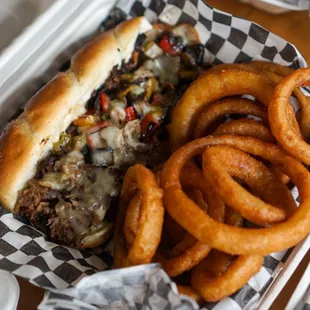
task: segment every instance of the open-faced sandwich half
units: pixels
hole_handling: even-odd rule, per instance
[[[93,247],[103,243],[111,233],[113,225],[107,218],[107,212],[113,200],[117,198],[125,169],[138,162],[151,167],[165,159],[167,151],[165,132],[163,124],[169,111],[180,97],[189,83],[197,77],[203,60],[204,49],[194,28],[186,24],[171,27],[164,24],[151,25],[145,18],[139,17],[122,23],[97,37],[83,48],[72,58],[69,70],[60,73],[36,94],[26,106],[22,115],[8,125],[1,136],[0,147],[0,202],[6,208],[26,218],[37,228],[45,233],[54,241],[79,248]]]

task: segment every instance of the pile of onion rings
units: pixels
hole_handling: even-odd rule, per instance
[[[168,127],[172,154],[167,162],[151,171],[140,165],[133,166],[127,172],[123,185],[114,241],[115,251],[115,267],[122,267],[159,261],[164,269],[177,284],[180,293],[187,295],[199,302],[206,301],[215,302],[238,291],[261,268],[265,255],[294,246],[310,233],[310,174],[304,164],[310,164],[310,146],[306,141],[310,139],[310,99],[298,87],[310,85],[310,69],[293,70],[274,63],[254,62],[247,64],[227,64],[216,66],[201,74],[199,78],[191,84],[172,112],[171,121]],[[299,120],[290,104],[291,95],[295,96],[301,106],[301,116]],[[290,190],[292,186],[297,186],[300,203],[298,208]]]

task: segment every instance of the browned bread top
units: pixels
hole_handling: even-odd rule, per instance
[[[128,61],[131,56],[137,36],[152,27],[143,16],[123,22],[114,29],[100,35],[76,53],[72,59],[70,70],[58,74],[29,101],[23,114],[7,126],[0,138],[0,203],[6,208],[13,211],[16,202],[18,191],[24,187],[27,181],[34,176],[38,161],[46,156],[51,149],[54,142],[58,141],[60,133],[66,129],[74,119],[85,113],[85,104],[93,90],[97,89],[106,79],[115,65],[120,65],[123,60]]]

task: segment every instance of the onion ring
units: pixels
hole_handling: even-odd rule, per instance
[[[171,247],[182,241],[187,233],[185,229],[181,226],[171,217],[169,213],[166,212],[165,214],[162,238],[165,244],[169,246],[167,248],[171,249]]]
[[[295,71],[288,67],[283,66],[276,63],[260,61],[256,61],[246,64],[223,64],[215,66],[208,71],[217,72],[230,69],[234,69],[243,70],[249,72],[254,72],[259,74],[267,78],[274,83],[274,85],[278,84],[283,78],[289,75]],[[295,118],[295,114],[293,110],[289,111],[289,116],[290,120],[300,136],[299,127],[300,126],[303,138],[308,142],[310,139],[310,97],[305,95],[301,92],[299,88],[296,88],[292,91],[299,101],[301,107],[301,111],[300,124],[298,124]]]
[[[157,253],[156,258],[162,265],[163,268],[170,277],[175,277],[191,269],[195,266],[207,256],[211,249],[208,245],[196,240],[196,239],[189,234],[187,234],[182,241],[175,246],[172,250],[165,253],[159,252]],[[197,168],[184,166],[182,170],[180,178],[180,181],[184,189],[195,189],[200,191],[208,205],[208,209],[209,215],[218,221],[223,221],[225,214],[225,206],[222,200],[218,198],[210,187],[208,182],[204,177],[203,173]]]
[[[141,193],[139,192],[134,195],[134,196],[130,202],[126,212],[126,216],[123,231],[124,229],[124,233],[127,243],[128,247],[131,247],[133,243],[137,233],[140,213],[141,203]]]
[[[230,254],[218,251],[219,250],[212,250],[210,254],[208,255],[206,259],[208,262],[208,270],[213,273],[216,277],[220,275],[224,272],[226,272],[234,258],[234,256]],[[234,210],[226,206],[225,211],[225,224],[232,226],[236,226],[241,227],[243,224],[243,218]]]
[[[213,133],[213,135],[224,135],[226,134],[244,136],[250,136],[258,139],[264,142],[268,142],[270,143],[275,142],[275,140],[271,133],[269,129],[262,124],[262,122],[246,118],[244,119],[233,120],[227,123],[220,125]],[[289,177],[283,173],[275,166],[270,165],[270,169],[277,177],[282,182],[287,185],[290,180]]]
[[[202,137],[206,135],[208,131],[208,127],[218,118],[227,114],[232,114],[251,115],[259,117],[265,122],[268,123],[267,111],[260,106],[256,104],[252,101],[248,99],[242,98],[228,98],[208,106],[203,110],[197,119],[197,123],[194,130],[194,137],[198,138]]]
[[[152,172],[140,164],[136,164],[128,169],[124,178],[120,199],[120,203],[118,213],[114,237],[114,261],[116,267],[125,267],[135,265],[150,263],[157,249],[160,241],[163,223],[164,209],[162,201],[162,191],[158,186],[155,178]],[[140,210],[139,220],[137,233],[131,247],[127,250],[126,242],[123,231],[125,220],[127,207],[134,196],[137,192],[142,195]]]
[[[250,62],[250,66],[255,68],[259,70],[264,70],[264,75],[277,84],[285,77],[286,77],[295,71],[288,67],[282,66],[278,64],[269,62],[255,61],[251,63]],[[299,101],[301,109],[301,114],[299,122],[300,129],[303,137],[306,141],[310,140],[310,96],[305,96],[299,88],[296,88],[292,91]]]
[[[263,263],[263,256],[257,255],[251,255],[247,256],[239,256],[236,260],[235,259],[227,270],[219,276],[214,275],[207,270],[209,266],[207,260],[203,262],[192,271],[191,283],[193,287],[206,301],[213,302],[218,301],[234,293],[248,282],[248,281],[253,275],[259,271]]]
[[[214,146],[204,152],[203,157],[203,170],[207,179],[219,196],[224,200],[227,205],[236,210],[245,218],[253,223],[264,226],[282,221],[293,213],[296,209],[296,204],[288,188],[262,163],[243,152],[227,146]],[[246,183],[250,188],[267,202],[267,203],[260,199],[250,193],[235,181],[232,176],[236,177]],[[220,185],[225,184],[225,186]]]
[[[215,66],[208,71],[214,72],[218,72],[226,70],[232,70],[230,69],[238,70],[255,73],[268,79],[272,82],[273,86],[274,86],[281,81],[281,79],[286,75],[279,75],[272,71],[270,71],[266,69],[260,69],[251,62],[252,63],[243,63],[239,64],[235,63],[227,64],[222,64]],[[287,68],[288,70],[287,66],[282,68]]]
[[[293,69],[275,63],[263,61],[252,61],[254,62],[246,63],[242,63],[238,64],[238,63],[223,64],[217,65],[211,68],[209,71],[216,72],[220,71],[233,69],[242,70],[250,72],[256,72],[261,74],[269,78],[276,84],[278,83],[281,78],[286,76],[292,73]]]
[[[234,120],[220,125],[211,135],[224,135],[231,134],[229,135],[250,136],[256,138],[262,141],[271,143],[275,142],[275,140],[271,133],[269,129],[263,125],[261,121],[257,121],[252,119],[242,118],[243,119]]]
[[[177,287],[179,294],[185,295],[191,298],[197,302],[199,302],[201,299],[200,295],[191,287],[190,286],[182,285],[177,284]]]
[[[225,223],[228,225],[232,226],[236,226],[240,227],[242,226],[244,221],[242,217],[238,212],[233,209],[229,207],[226,207],[225,210]]]
[[[190,248],[194,246],[197,241],[193,236],[188,233],[187,233],[180,242],[177,243],[172,249],[169,253],[170,255],[167,257],[175,257],[182,254],[185,251]],[[177,276],[176,274],[175,276]]]
[[[216,274],[216,275],[220,275],[227,270],[230,265],[232,260],[233,260],[233,256],[216,250],[212,250],[210,254],[207,255],[207,260],[212,268],[212,272]],[[241,216],[231,208],[225,207],[225,222],[229,225],[236,226],[240,226],[243,224],[243,220]],[[179,292],[192,298],[198,302],[202,299],[200,296],[191,286],[187,285],[177,285]],[[203,262],[199,263],[202,264]]]
[[[287,185],[290,181],[290,178],[282,172],[281,171],[278,167],[272,165],[271,164],[269,168],[272,173],[283,183]]]
[[[248,94],[253,96],[266,107],[271,100],[273,91],[273,86],[269,80],[255,73],[238,70],[227,70],[223,72],[206,72],[201,74],[196,81],[192,83],[174,109],[172,113],[172,121],[169,128],[171,148],[174,150],[188,142],[192,136],[193,130],[196,124],[198,117],[203,109],[210,104],[228,96]]]
[[[223,273],[226,272],[231,264],[235,257],[233,255],[216,250],[212,250],[211,252],[206,259],[208,262],[207,268],[209,272],[210,272],[215,276],[219,276]]]
[[[294,70],[288,67],[283,66],[276,63],[261,61],[254,61],[249,63],[243,63],[237,64],[239,63],[221,64],[213,67],[208,71],[216,72],[220,71],[233,69],[242,70],[249,72],[256,72],[261,74],[270,79],[273,83],[277,84],[282,78],[287,76],[293,72]]]
[[[269,119],[272,119],[271,125],[271,130],[280,145],[291,155],[308,165],[310,164],[310,145],[303,140],[295,129],[289,122],[287,112],[290,106],[289,99],[293,91],[296,87],[309,86],[310,84],[310,69],[298,69],[279,83],[275,90],[273,98],[268,109],[268,113]]]
[[[203,211],[204,209],[206,213],[208,209],[208,206],[206,202],[203,197],[202,193],[198,190],[194,189],[190,190],[190,189],[187,191],[186,192],[189,198],[196,202],[196,203]],[[209,210],[210,212],[210,207]]]
[[[282,77],[286,76],[293,72],[294,70],[290,68],[276,63],[264,61],[254,61],[248,64],[251,66],[259,70],[263,70],[266,71],[271,72]]]
[[[229,254],[215,250],[214,250],[208,255],[207,259],[194,268],[191,275],[191,283],[192,285],[206,301],[217,301],[235,292],[248,282],[247,281],[259,270],[263,262],[263,256],[241,256],[234,261],[234,257]],[[243,221],[240,215],[230,208],[226,208],[226,218],[225,223],[228,225],[237,226],[241,226]]]
[[[310,175],[306,168],[299,162],[295,159],[289,156],[275,145],[265,143],[256,139],[250,137],[228,136],[211,136],[195,140],[175,151],[166,163],[162,172],[161,183],[164,190],[164,200],[165,208],[176,221],[189,232],[200,241],[210,245],[211,247],[230,254],[247,255],[259,254],[262,255],[286,249],[293,246],[302,240],[310,231]],[[299,191],[300,205],[290,218],[283,222],[271,227],[261,229],[232,227],[216,221],[211,218],[204,212],[183,193],[179,180],[180,172],[185,163],[189,161],[191,158],[200,154],[208,147],[218,145],[225,145],[233,147],[253,155],[258,156],[278,166],[282,172],[286,173],[296,185]]]
[[[210,216],[219,220],[220,221],[224,221],[225,211],[225,205],[222,199],[220,199],[218,195],[215,194],[214,190],[210,187],[210,183],[205,178],[201,170],[194,166],[187,166],[187,163],[182,169],[180,177],[180,182],[183,189],[188,190],[194,189],[200,191],[204,197],[204,201],[207,202],[208,208],[207,210],[200,206],[201,209],[206,212],[207,211]]]
[[[169,243],[175,245],[175,249],[179,250],[181,248],[185,246],[186,241],[187,237],[185,237],[186,233],[185,229],[178,224],[169,214],[170,213],[165,213],[164,226],[163,225],[164,236],[169,237],[164,239],[164,241],[169,240],[168,244]],[[193,190],[194,186],[191,182],[191,178],[187,179],[186,174],[189,170],[188,163],[183,169],[181,176],[184,180],[183,185],[186,189],[191,191],[189,197],[195,201],[202,209],[206,211],[207,209],[206,203],[200,191],[199,191],[199,202],[197,193],[193,193],[193,191],[197,191],[196,189]],[[164,165],[158,166],[155,176],[159,185],[160,185],[160,181],[161,171]],[[200,190],[204,190],[204,185],[201,181],[198,187]],[[193,164],[190,166],[196,169],[191,171],[193,172],[197,171],[197,166]],[[219,208],[221,211],[219,212],[223,212],[223,209]],[[194,194],[195,197],[192,197]],[[174,252],[174,249],[171,250]]]
[[[183,244],[184,251],[180,252],[178,256],[172,257],[163,256],[161,252],[156,255],[156,261],[159,261],[161,263],[162,267],[170,277],[175,277],[191,269],[204,259],[209,253],[211,249],[208,245],[198,241],[194,237],[194,244],[187,242],[189,244]],[[174,252],[176,253],[176,249],[174,248]],[[190,236],[189,234],[185,236]]]

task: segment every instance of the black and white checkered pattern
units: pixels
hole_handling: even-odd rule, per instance
[[[74,288],[65,290],[61,292],[48,292],[39,307],[40,310],[65,309],[87,310],[98,309],[163,309],[198,310],[198,306],[192,301],[184,296],[178,295],[176,286],[158,264],[146,265],[110,271],[102,273],[98,273],[84,279]],[[95,304],[99,307],[93,306]]]
[[[47,288],[56,288],[60,289],[75,285],[81,278],[99,271],[109,268],[108,260],[104,261],[100,256],[104,257],[101,252],[99,256],[94,253],[87,251],[80,251],[55,244],[46,240],[42,233],[30,226],[25,224],[11,214],[4,214],[0,220],[0,269],[8,271],[17,276],[23,277],[36,285]],[[102,251],[107,255],[109,252]]]
[[[118,18],[122,16],[127,18],[144,15],[152,22],[157,20],[174,25],[178,23],[190,23],[194,25],[199,34],[201,41],[206,46],[206,61],[215,64],[238,62],[248,62],[254,59],[272,61],[295,68],[307,66],[305,62],[295,47],[257,24],[243,19],[210,7],[201,0],[170,0],[166,1],[162,0],[145,0],[137,1],[119,0],[114,13]]]
[[[112,242],[108,243],[104,248],[98,248],[91,252],[87,251],[79,251],[49,242],[41,233],[31,227],[20,218],[15,218],[9,214],[5,214],[0,219],[0,268],[22,277],[41,287],[59,290],[75,286],[69,290],[48,292],[39,309],[99,309],[93,305],[97,300],[102,305],[112,305],[119,309],[126,304],[128,309],[198,309],[196,305],[176,295],[176,289],[164,272],[153,265],[121,270],[108,271],[103,273],[96,273],[110,268],[113,263],[112,250]],[[120,20],[144,14],[152,22],[159,21],[175,24],[184,22],[194,24],[206,49],[205,61],[214,64],[236,62],[245,62],[255,59],[274,61],[295,68],[306,67],[305,61],[295,47],[258,25],[212,8],[200,0],[119,0],[108,21],[103,23],[102,28],[105,28]],[[203,309],[253,309],[270,284],[280,271],[289,252],[271,254],[265,258],[264,264],[259,273],[252,278],[244,287],[232,296],[225,299],[218,303],[207,303]],[[42,79],[37,85],[41,85],[54,75],[56,67],[54,67]],[[298,200],[298,192],[295,188],[293,192],[294,198]],[[72,54],[66,50],[60,57]],[[64,69],[69,64],[66,62],[60,69]],[[89,277],[84,276],[94,274]]]
[[[85,309],[89,310],[94,309],[99,309],[92,305],[100,305],[100,309],[118,309],[152,309],[156,310],[161,309],[183,309],[194,310],[199,309],[198,305],[183,296],[178,295],[175,284],[170,279],[164,271],[156,264],[147,265],[98,273],[83,279],[73,288],[60,291],[53,290],[48,292],[39,307],[40,310],[45,310],[68,309],[74,309],[78,310]],[[248,283],[240,290],[231,296],[217,303],[206,303],[201,310],[222,309],[242,309],[246,306],[249,309],[253,309],[268,286],[279,272],[284,261],[284,253],[278,253],[274,255],[266,257],[264,264],[259,273],[252,277]]]

